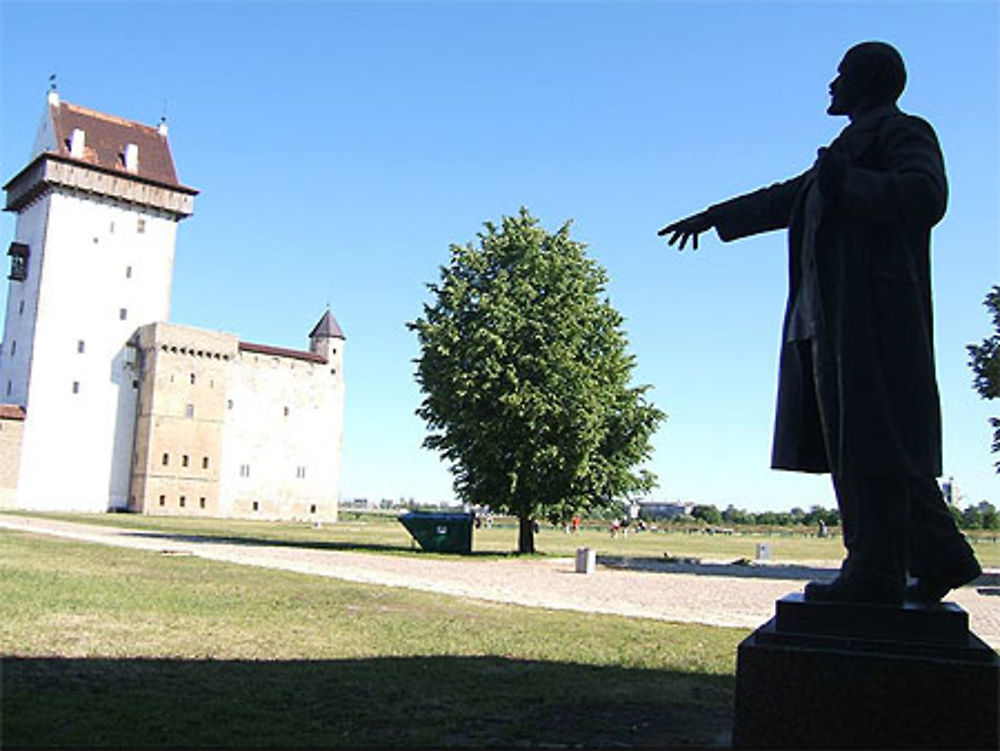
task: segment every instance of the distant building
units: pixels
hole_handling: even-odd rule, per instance
[[[644,520],[670,519],[685,515],[690,515],[695,505],[693,502],[672,502],[648,500],[641,500],[637,502],[639,504],[638,517]]]
[[[9,245],[10,273],[0,365],[0,506],[39,510],[107,511],[128,509],[145,513],[283,518],[336,519],[344,397],[343,364],[344,334],[328,310],[309,335],[309,350],[292,350],[240,341],[234,334],[168,324],[177,224],[192,214],[196,190],[179,183],[167,140],[167,126],[151,127],[65,102],[53,91],[49,97],[28,165],[6,184],[6,210],[17,213],[15,240]]]
[[[960,498],[960,496],[957,485],[955,482],[953,477],[949,477],[948,479],[940,482],[942,493],[946,503],[950,505],[957,505]]]

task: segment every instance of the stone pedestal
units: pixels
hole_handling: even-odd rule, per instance
[[[747,748],[998,748],[998,704],[1000,698],[1000,660],[992,649],[968,630],[968,613],[952,603],[891,607],[806,601],[800,593],[778,600],[775,616],[739,645],[733,746]]]

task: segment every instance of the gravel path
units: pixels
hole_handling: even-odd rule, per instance
[[[219,543],[205,539],[34,518],[0,515],[1,528],[167,554],[195,555],[207,559],[297,572],[359,582],[408,588],[464,597],[536,607],[612,614],[720,626],[755,628],[774,615],[774,601],[791,592],[800,591],[809,578],[832,577],[835,571],[828,562],[739,566],[723,561],[694,564],[645,564],[640,571],[624,559],[610,560],[588,575],[576,574],[572,558],[538,559],[448,559],[385,555],[256,544]],[[984,596],[971,586],[952,592],[949,599],[969,611],[972,630],[994,649],[1000,648],[1000,597]],[[990,572],[987,583],[997,585],[1000,573]]]

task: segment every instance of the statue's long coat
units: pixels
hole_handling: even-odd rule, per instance
[[[932,127],[924,121],[889,107],[854,120],[829,147],[845,155],[848,164],[838,193],[825,197],[819,189],[817,165],[795,178],[711,207],[709,213],[721,238],[726,241],[778,228],[789,228],[790,286],[785,321],[772,464],[777,469],[885,476],[939,476],[941,469],[941,436],[939,398],[935,376],[929,251],[931,228],[945,215],[947,186],[942,155]],[[809,272],[819,296],[813,308],[819,327],[812,343],[820,389],[813,389],[811,374],[801,372],[800,343],[791,325],[793,303]],[[802,262],[811,253],[816,262],[812,273]]]

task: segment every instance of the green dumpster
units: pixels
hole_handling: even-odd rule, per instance
[[[436,512],[422,512],[416,511],[401,514],[398,519],[425,551],[455,553],[471,553],[474,513]]]

